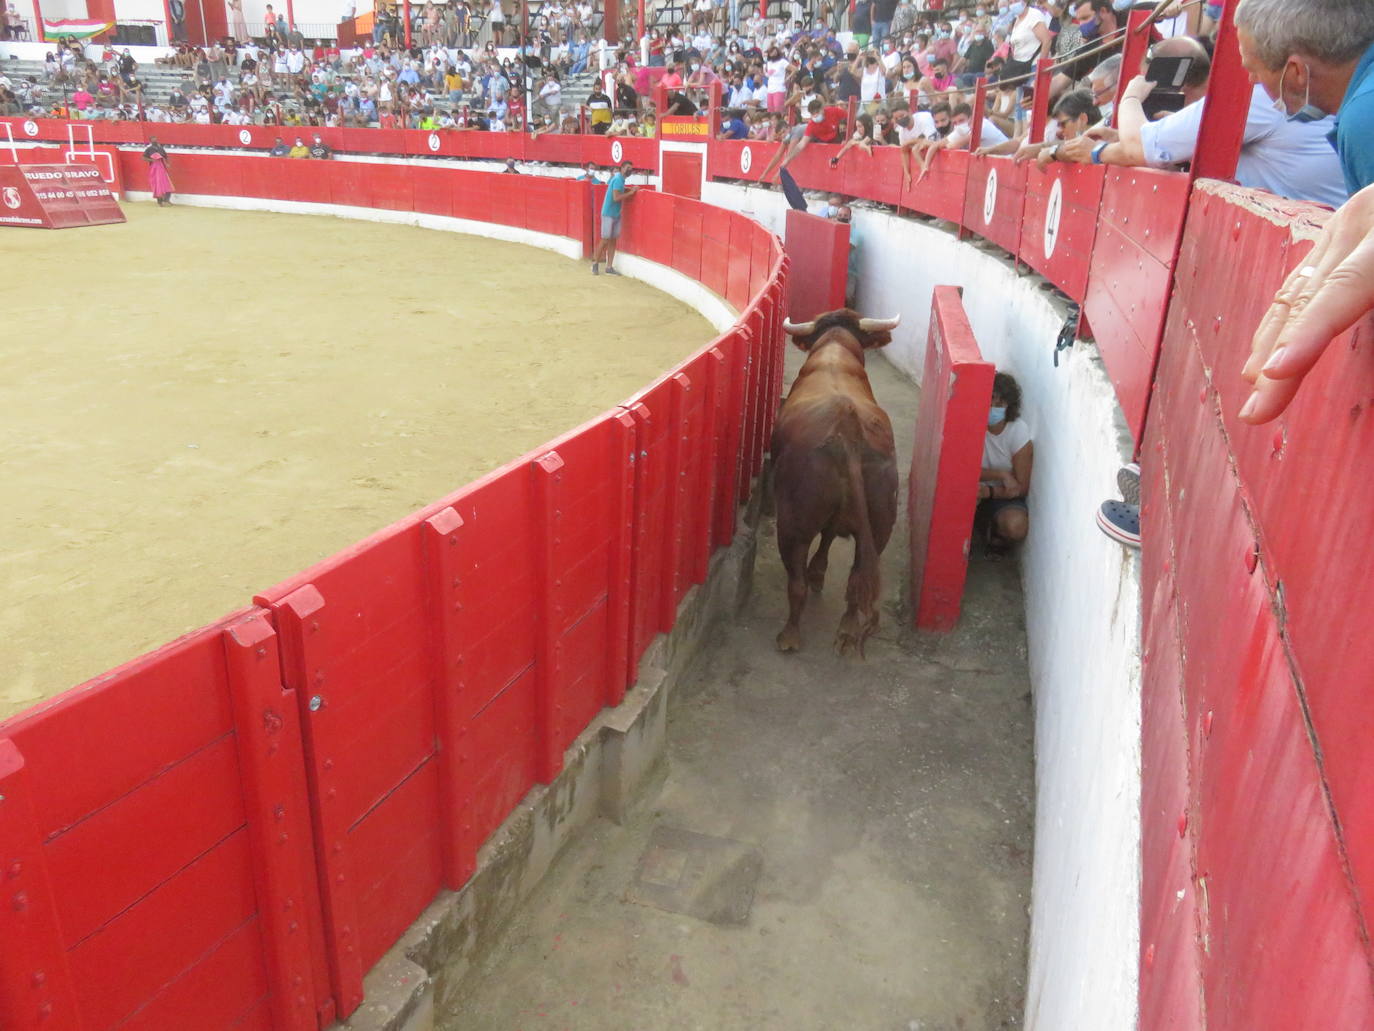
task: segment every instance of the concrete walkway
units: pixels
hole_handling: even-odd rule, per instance
[[[1032,720],[1020,591],[1015,561],[992,562],[975,555],[960,628],[942,639],[910,631],[903,597],[907,531],[904,511],[883,560],[883,627],[867,646],[867,661],[839,659],[831,647],[853,549],[837,540],[824,595],[808,602],[801,653],[781,656],[772,641],[785,618],[784,582],[770,519],[761,526],[753,595],[743,614],[718,632],[698,670],[670,703],[668,774],[662,789],[623,827],[602,820],[569,848],[487,958],[461,1011],[439,1017],[447,1031],[677,1031],[869,1029],[876,1031],[952,1031],[1020,1027],[1023,1006],[1032,840]],[[875,391],[894,421],[903,473],[908,467],[918,390],[883,359],[869,359]],[[788,382],[802,356],[789,348]]]

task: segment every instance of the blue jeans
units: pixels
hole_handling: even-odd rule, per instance
[[[882,39],[890,34],[890,22],[881,22],[876,20],[872,22],[872,27],[871,39],[875,42],[881,42]]]

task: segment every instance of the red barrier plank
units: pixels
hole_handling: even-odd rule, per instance
[[[982,358],[957,287],[936,285],[933,292],[931,325],[924,366],[922,401],[918,415],[909,482],[911,593],[915,627],[946,632],[957,625],[966,573],[982,456],[995,367]]]
[[[348,956],[355,947],[363,970],[370,969],[402,934],[432,900],[442,882],[440,831],[434,816],[439,806],[439,783],[437,763],[429,762],[420,767],[389,796],[386,803],[370,811],[350,833],[350,846],[356,861],[358,926],[355,940],[344,939],[342,947]]]
[[[726,275],[725,298],[736,310],[742,312],[747,306],[751,296],[751,268],[754,234],[759,231],[756,224],[742,216],[732,213],[729,222],[730,239]]]
[[[80,1024],[75,994],[56,911],[57,891],[45,863],[41,833],[23,757],[13,741],[0,736],[0,794],[4,807],[4,818],[0,820],[0,858],[7,871],[8,904],[0,908],[0,938],[5,944],[0,963],[0,1026],[26,1031],[46,1025],[77,1028]]]
[[[1081,304],[1086,294],[1105,172],[1101,166],[1052,163],[1043,171],[1032,165],[1027,166],[1023,219],[1019,258]]]
[[[62,890],[58,898],[58,910],[68,948],[86,938],[244,824],[234,737],[227,735],[156,776],[141,788],[112,802],[46,843],[49,869]],[[185,804],[189,798],[197,799],[194,808]]]
[[[295,694],[281,687],[277,639],[264,612],[257,611],[224,629],[223,640],[235,716],[235,738],[251,847],[265,963],[275,1026],[293,1031],[311,1031],[316,1025],[315,1002],[328,994],[328,986],[314,981],[317,964],[323,961],[323,943],[317,923],[306,918],[318,899],[313,843],[308,839],[309,802],[300,773],[305,768]]]
[[[83,1018],[88,1027],[109,1027],[126,1018],[161,989],[196,966],[215,949],[224,947],[234,932],[255,917],[256,905],[246,830],[239,830],[70,952],[70,961]],[[260,964],[234,969],[241,985],[256,984],[254,991],[239,998],[241,1002],[266,993]],[[195,1014],[181,1014],[178,1026],[207,1025]]]
[[[922,212],[956,223],[964,223],[965,201],[972,157],[967,151],[942,151],[933,161],[925,179],[918,181],[919,167],[913,160],[911,185],[902,189],[899,202],[901,207]],[[899,155],[896,176],[901,176]]]
[[[258,1026],[269,1028],[315,1026],[315,1015],[308,1011],[309,1024],[282,1024],[274,1016],[275,997],[270,995],[262,964],[259,920],[253,919],[243,924],[199,963],[160,989],[152,999],[119,1025],[122,1031],[157,1031],[177,1027],[232,1028],[236,1030],[250,1026],[255,1013],[260,1013]]]
[[[0,724],[0,737],[11,737],[26,756],[28,780],[43,837],[48,838],[154,778],[161,770],[225,736],[233,727],[217,629],[209,628],[181,639]],[[80,763],[69,759],[80,754]]]
[[[1000,246],[1014,256],[1019,252],[1022,230],[1022,208],[1026,185],[1026,166],[1013,163],[1009,158],[971,156],[966,157],[968,168],[962,224]],[[936,158],[937,163],[946,156],[942,154]]]
[[[674,207],[672,230],[671,266],[679,272],[694,280],[700,280],[703,245],[703,219],[700,204],[678,203]]]
[[[1175,254],[1181,233],[1188,183],[1186,176],[1147,169],[1114,169],[1107,171],[1084,308],[1134,439],[1139,443],[1171,290]]]
[[[792,261],[788,295],[788,318],[795,322],[809,321],[826,312],[845,307],[850,239],[850,225],[789,208],[786,214],[785,247]]]

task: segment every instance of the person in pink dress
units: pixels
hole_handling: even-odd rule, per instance
[[[173,191],[173,184],[169,173],[170,157],[154,135],[142,155],[149,166],[149,183],[150,189],[159,206],[166,206],[170,204]]]

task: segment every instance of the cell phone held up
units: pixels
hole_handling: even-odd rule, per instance
[[[1145,74],[1146,79],[1155,84],[1155,88],[1142,103],[1146,118],[1153,120],[1161,115],[1180,110],[1185,104],[1182,88],[1191,70],[1195,58],[1185,57],[1155,57],[1148,62]]]

